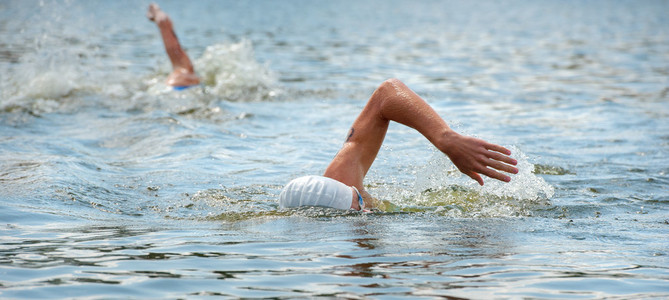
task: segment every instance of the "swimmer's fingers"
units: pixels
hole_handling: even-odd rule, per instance
[[[509,173],[516,174],[518,173],[518,169],[514,167],[504,163],[494,160],[492,160],[492,159],[488,161],[488,166],[496,170],[497,170]]]
[[[155,3],[151,3],[149,6],[149,7],[146,14],[147,18],[151,21],[155,21],[156,16],[158,11],[160,10],[159,6]]]
[[[490,152],[488,156],[489,156],[489,160],[486,162],[487,166],[491,167],[497,170],[503,171],[508,173],[517,174],[519,169],[511,165],[516,165],[517,161],[507,156],[502,155],[498,153]]]
[[[502,146],[494,144],[489,143],[485,143],[484,147],[488,150],[489,150],[501,153],[507,155],[507,156],[511,154],[511,151],[508,149]]]
[[[490,159],[508,164],[509,165],[516,165],[517,161],[507,155],[504,155],[498,152],[488,151],[487,155]],[[517,172],[513,172],[509,171],[511,173],[515,173]]]
[[[484,184],[482,177],[477,173],[475,172],[469,172],[464,174],[473,179],[479,183],[479,185],[483,186]]]
[[[510,173],[516,173],[519,171],[511,165],[517,165],[517,160],[510,157],[511,151],[501,146],[489,143],[479,139],[459,135],[455,135],[443,149],[442,151],[448,155],[451,160],[461,172],[483,185],[483,180],[481,175],[506,182],[510,182],[510,177],[495,171],[497,170]]]
[[[146,14],[146,16],[150,21],[155,22],[155,14],[150,10],[148,10]]]
[[[479,172],[482,174],[491,178],[499,180],[504,182],[508,182],[512,179],[508,176],[500,173],[490,168],[484,168]],[[481,180],[480,184],[483,185]]]
[[[508,182],[512,179],[508,176],[500,173],[495,170],[497,170],[505,172],[514,174],[518,173],[518,169],[509,164],[516,165],[517,161],[505,155],[495,152],[488,151],[488,160],[482,163],[485,165],[482,169],[478,170],[480,173],[487,176],[501,181]]]

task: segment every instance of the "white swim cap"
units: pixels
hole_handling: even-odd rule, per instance
[[[285,186],[280,195],[280,199],[279,203],[281,208],[305,206],[320,206],[348,210],[351,206],[353,194],[353,190],[348,186],[336,180],[327,177],[319,176],[305,176],[293,180]]]

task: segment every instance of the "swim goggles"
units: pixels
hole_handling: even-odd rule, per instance
[[[358,197],[359,203],[360,211],[362,211],[364,207],[364,203],[363,198],[358,190],[355,186],[351,186],[354,190],[356,193]]]

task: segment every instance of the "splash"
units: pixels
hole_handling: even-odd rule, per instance
[[[26,83],[25,88],[21,90],[23,94],[21,96],[32,98],[55,99],[67,96],[69,94],[78,87],[77,83],[78,79],[77,78],[78,75],[76,71],[66,69],[57,71],[51,70],[36,75],[24,81]]]
[[[241,42],[232,44],[218,44],[207,47],[202,55],[193,62],[196,73],[201,77],[201,87],[195,88],[189,88],[179,93],[195,97],[199,94],[229,101],[255,101],[270,100],[279,94],[276,77],[266,65],[261,64],[255,59],[252,43],[243,39]],[[157,77],[152,78],[147,82],[149,94],[154,95],[172,93],[173,89],[163,83],[167,75],[162,73]]]
[[[37,112],[49,111],[54,110],[53,106],[59,106],[52,101],[69,96],[81,87],[82,77],[77,65],[71,61],[68,51],[56,51],[24,54],[20,59],[20,67],[13,68],[12,75],[2,85],[2,106],[3,110],[9,107],[29,107]]]
[[[277,95],[276,78],[267,66],[259,63],[255,59],[252,45],[250,41],[244,40],[238,43],[226,45],[219,44],[207,47],[203,55],[194,62],[197,73],[202,77],[206,92],[232,101],[250,101],[267,100]]]
[[[457,216],[486,216],[491,217],[525,215],[530,215],[533,207],[548,204],[548,200],[554,195],[554,188],[543,179],[534,174],[535,167],[529,160],[525,154],[515,147],[509,147],[518,162],[519,174],[511,174],[512,179],[510,183],[484,178],[485,183],[482,187],[476,182],[460,172],[445,155],[436,152],[427,164],[417,172],[417,177],[415,185],[415,196],[410,199],[404,199],[405,205],[416,205],[436,208],[436,212]]]

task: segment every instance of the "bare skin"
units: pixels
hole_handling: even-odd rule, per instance
[[[147,18],[156,23],[160,31],[166,52],[172,64],[173,70],[166,80],[166,84],[172,86],[188,86],[200,84],[200,78],[195,74],[193,66],[185,51],[181,47],[177,37],[174,32],[172,23],[168,15],[159,8],[158,4],[153,3],[149,5],[147,13]]]
[[[420,97],[400,81],[396,79],[389,79],[381,84],[375,91],[351,127],[347,139],[324,173],[325,177],[332,178],[350,186],[355,186],[363,196],[365,208],[374,208],[375,202],[371,195],[365,191],[363,181],[378,153],[385,137],[390,121],[394,121],[415,129],[428,139],[434,146],[449,157],[459,170],[482,185],[484,184],[481,174],[505,182],[510,182],[510,177],[498,171],[516,174],[518,170],[515,166],[518,161],[508,156],[512,153],[506,148],[475,138],[461,135],[452,130],[440,116]],[[352,209],[361,210],[355,194],[350,205]]]

